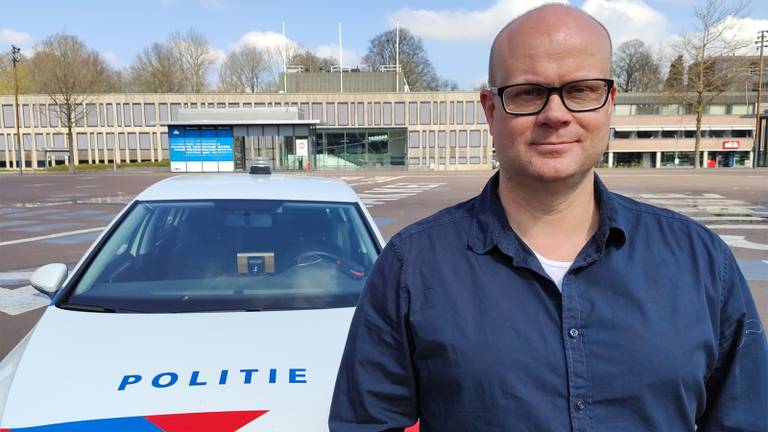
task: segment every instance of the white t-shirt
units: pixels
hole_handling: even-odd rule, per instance
[[[567,262],[549,260],[534,251],[535,255],[541,264],[544,270],[554,282],[559,290],[562,292],[562,283],[564,276],[573,263],[573,261]]]

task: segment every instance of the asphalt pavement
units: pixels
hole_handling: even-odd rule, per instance
[[[29,286],[28,277],[37,267],[54,261],[74,266],[101,231],[136,194],[148,186],[172,174],[155,172],[102,172],[82,174],[0,174],[0,359],[30,330],[49,301]],[[732,249],[747,279],[764,323],[768,322],[768,169],[649,170],[623,169],[606,169],[598,172],[610,189],[636,199],[683,213],[706,225],[720,235]],[[374,217],[384,237],[388,238],[407,225],[455,203],[469,199],[480,191],[492,172],[345,171],[316,173],[312,175],[339,177],[348,182],[362,198]]]

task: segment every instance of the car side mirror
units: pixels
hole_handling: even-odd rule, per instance
[[[68,273],[67,265],[60,263],[54,263],[45,265],[37,269],[32,275],[30,279],[30,283],[34,288],[50,297],[52,297],[64,281]]]

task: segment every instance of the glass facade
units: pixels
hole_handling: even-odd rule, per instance
[[[316,132],[315,148],[316,166],[320,169],[350,169],[360,167],[372,167],[405,166],[407,154],[406,143],[406,136],[407,130],[403,128],[378,128],[354,129],[318,128]]]

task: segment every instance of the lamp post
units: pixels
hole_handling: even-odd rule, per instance
[[[15,115],[16,137],[18,152],[18,160],[19,174],[22,175],[22,166],[23,162],[20,131],[19,99],[18,101],[19,93],[18,84],[17,65],[20,61],[20,49],[13,44],[11,49],[14,76],[15,96]]]
[[[758,37],[755,43],[758,45],[759,55],[759,72],[757,86],[757,95],[755,113],[755,132],[753,138],[755,151],[753,157],[754,161],[752,165],[755,169],[760,163],[760,159],[765,159],[765,155],[761,155],[760,142],[762,139],[761,133],[760,108],[763,73],[763,50],[768,44],[768,30],[763,30],[758,32]]]

